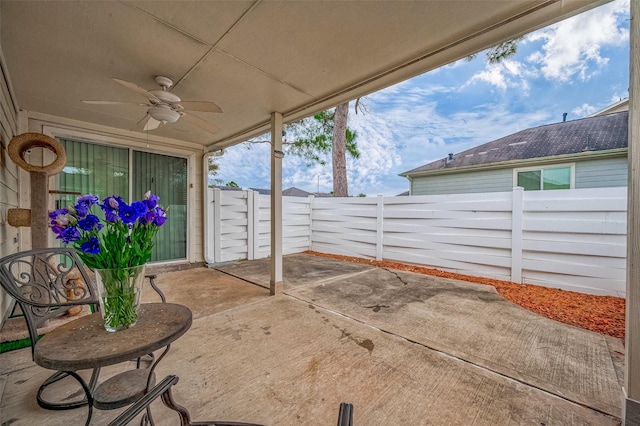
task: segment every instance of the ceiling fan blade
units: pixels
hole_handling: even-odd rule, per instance
[[[93,100],[81,100],[82,103],[98,105],[131,105],[144,106],[148,106],[148,104],[143,103],[129,102],[115,101]]]
[[[179,103],[183,108],[184,110],[189,111],[197,111],[206,112],[221,113],[223,112],[221,108],[216,104],[212,102],[200,101],[182,101]]]
[[[131,82],[112,77],[113,80],[122,85],[142,95],[151,100],[162,102],[155,95]]]
[[[219,132],[220,128],[205,120],[195,115],[190,114],[186,112],[182,111],[182,119],[195,126],[199,127],[204,130],[210,133],[214,134]]]
[[[145,131],[157,129],[160,126],[161,122],[157,120],[156,121],[153,117],[149,116],[149,118],[145,125],[143,129]]]

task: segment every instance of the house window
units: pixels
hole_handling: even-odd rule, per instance
[[[187,259],[187,159],[183,158],[151,153],[125,148],[116,147],[65,139],[61,139],[67,155],[67,165],[58,176],[60,190],[67,194],[60,194],[56,202],[57,209],[74,203],[78,194],[95,194],[101,199],[111,195],[119,195],[130,202],[141,199],[146,191],[150,190],[160,197],[160,203],[169,210],[169,220],[159,230],[150,261],[155,262]]]
[[[515,185],[523,188],[526,190],[544,190],[571,189],[573,186],[573,165],[563,165],[557,166],[541,168],[533,168],[514,170]]]

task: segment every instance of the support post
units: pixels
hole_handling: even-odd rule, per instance
[[[31,195],[31,229],[32,249],[43,248],[48,247],[48,237],[49,233],[48,226],[49,219],[48,218],[48,181],[49,175],[45,172],[30,172]],[[32,196],[37,193],[39,196]]]
[[[313,212],[314,202],[315,198],[313,194],[308,196],[309,206],[309,222],[308,226],[309,232],[309,241],[308,250],[313,250]]]
[[[222,193],[220,189],[216,188],[212,190],[214,195],[213,206],[213,243],[214,263],[222,262],[221,255],[221,203]]]
[[[270,284],[270,294],[275,295],[283,292],[282,261],[282,160],[283,156],[282,147],[283,125],[281,113],[273,112],[271,118],[271,192],[270,196],[271,204],[271,245]]]
[[[628,195],[627,242],[626,308],[625,381],[623,392],[623,398],[622,419],[625,426],[640,425],[640,233],[640,97],[640,2],[631,0],[630,21],[630,64],[629,89],[630,95],[628,133]]]
[[[511,281],[522,284],[522,250],[523,228],[523,204],[524,188],[520,187],[514,187],[512,193],[512,215],[511,256]]]
[[[254,236],[255,228],[257,228],[255,221],[256,217],[254,214],[254,191],[250,190],[245,191],[246,196],[247,216],[247,260],[255,260],[254,243]]]
[[[380,262],[383,258],[383,227],[384,205],[384,196],[379,194],[377,198],[376,219],[376,260]]]

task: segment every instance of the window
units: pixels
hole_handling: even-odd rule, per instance
[[[514,174],[515,186],[523,187],[526,190],[543,190],[572,189],[574,178],[573,165],[562,165],[560,166],[514,170]]]
[[[61,192],[56,202],[56,208],[72,205],[79,194],[93,194],[102,199],[110,195],[119,195],[130,202],[141,198],[148,189],[160,197],[160,204],[169,209],[168,214],[169,219],[159,231],[150,261],[154,262],[186,259],[187,252],[187,159],[121,148],[65,139],[60,139],[67,153],[67,165],[59,175],[59,185]]]

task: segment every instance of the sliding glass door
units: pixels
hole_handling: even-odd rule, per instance
[[[187,229],[187,162],[185,158],[175,157],[71,140],[61,139],[67,153],[67,163],[64,169],[59,175],[59,194],[56,203],[57,209],[74,203],[79,194],[95,194],[101,199],[111,195],[119,195],[124,199],[130,201],[142,199],[145,192],[149,190],[160,197],[160,204],[168,208],[168,220],[159,232],[150,262],[156,262],[186,259]]]
[[[101,199],[113,194],[120,195],[125,200],[129,198],[129,150],[125,148],[119,148],[68,140],[61,140],[67,154],[67,164],[59,175],[59,188],[61,193],[55,208],[61,208],[74,203],[78,195],[91,194],[97,195]]]
[[[138,151],[133,152],[133,185],[132,190],[134,199],[141,199],[145,192],[149,190],[160,197],[160,204],[167,209],[167,222],[160,228],[151,261],[161,261],[186,258],[187,218],[187,159]]]

